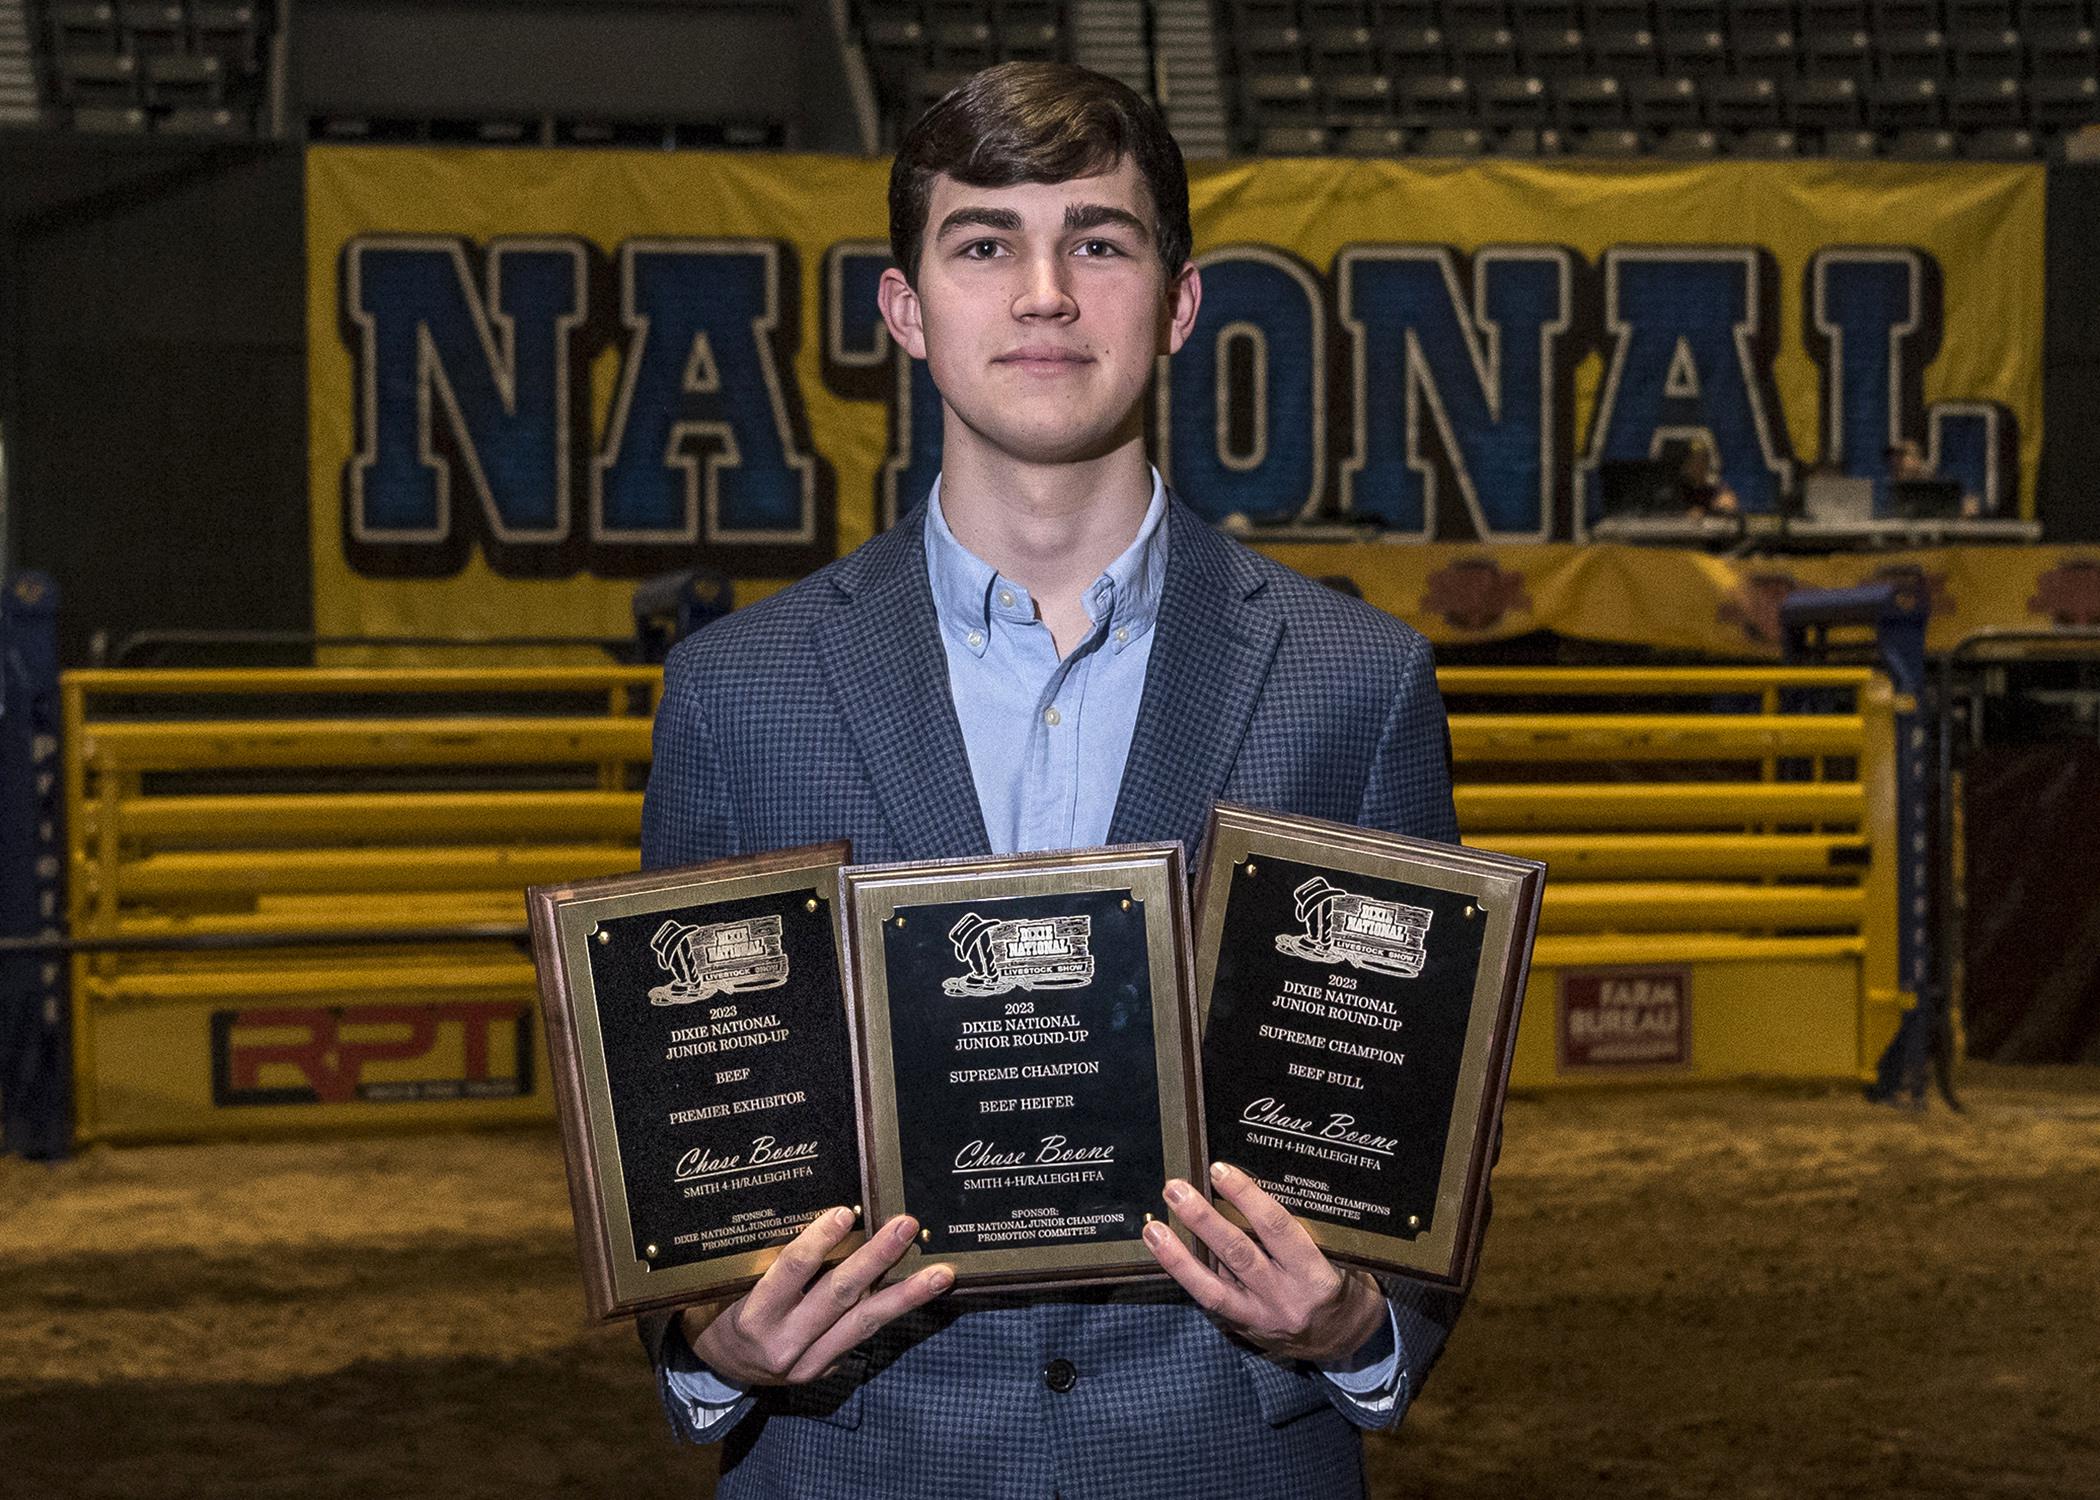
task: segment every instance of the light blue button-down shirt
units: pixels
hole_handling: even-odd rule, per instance
[[[1140,704],[1166,568],[1168,534],[1164,485],[1154,469],[1151,498],[1133,541],[1084,592],[1089,631],[1062,659],[1027,590],[966,549],[952,534],[941,507],[939,478],[931,490],[925,524],[926,561],[951,689],[988,838],[995,854],[1097,846],[1106,843]],[[1396,1325],[1355,1357],[1325,1372],[1341,1388],[1360,1398],[1389,1386],[1399,1358]],[[742,1391],[706,1369],[668,1369],[674,1390],[697,1406],[700,1426],[740,1399]]]

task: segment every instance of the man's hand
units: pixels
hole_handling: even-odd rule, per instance
[[[685,1310],[681,1329],[696,1353],[719,1377],[746,1387],[804,1383],[824,1375],[849,1351],[902,1313],[931,1301],[954,1284],[953,1268],[937,1264],[871,1295],[871,1289],[911,1244],[919,1226],[908,1216],[895,1217],[838,1265],[826,1270],[823,1259],[846,1238],[853,1225],[853,1212],[841,1206],[818,1216],[786,1247],[753,1288],[728,1306]]]
[[[1187,1183],[1175,1178],[1166,1185],[1165,1196],[1173,1215],[1212,1251],[1221,1268],[1212,1272],[1159,1221],[1147,1226],[1144,1238],[1160,1264],[1198,1304],[1229,1329],[1274,1355],[1329,1364],[1346,1358],[1367,1344],[1387,1315],[1383,1292],[1368,1273],[1334,1267],[1291,1214],[1245,1173],[1222,1162],[1211,1168],[1213,1185],[1249,1223],[1257,1240],[1222,1216]]]

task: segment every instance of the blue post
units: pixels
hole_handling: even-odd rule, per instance
[[[1842,589],[1796,591],[1781,604],[1785,657],[1791,664],[1830,661],[1829,631],[1836,626],[1870,626],[1874,632],[1874,653],[1897,693],[1896,713],[1898,965],[1898,984],[1917,997],[1878,1064],[1876,1081],[1866,1092],[1876,1103],[1906,1099],[1922,1106],[1929,1076],[1934,1033],[1944,1024],[1947,998],[1932,937],[1936,894],[1929,834],[1935,797],[1936,726],[1928,711],[1925,643],[1928,608],[1918,584],[1902,580]]]
[[[65,856],[60,753],[61,723],[56,630],[57,590],[50,577],[26,571],[9,578],[0,594],[0,936],[57,938],[63,925]],[[65,1157],[71,1149],[70,1024],[67,963],[60,954],[0,955],[0,1150],[44,1160]]]

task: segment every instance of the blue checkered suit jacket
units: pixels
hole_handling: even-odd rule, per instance
[[[641,1320],[672,1426],[689,1441],[725,1440],[721,1497],[1052,1497],[1346,1497],[1363,1492],[1358,1427],[1393,1426],[1439,1353],[1459,1307],[1456,1298],[1398,1280],[1389,1284],[1404,1352],[1394,1391],[1357,1401],[1304,1366],[1281,1365],[1226,1337],[1171,1283],[1090,1289],[1056,1297],[951,1297],[891,1324],[820,1383],[760,1391],[703,1427],[661,1373],[685,1352],[662,1316]],[[848,837],[860,862],[989,854],[926,581],[921,508],[844,559],[689,638],[670,655],[644,811],[643,862],[653,868]],[[1217,533],[1179,500],[1170,502],[1167,572],[1142,702],[1109,834],[1111,843],[1178,839],[1193,854],[1215,798],[1455,842],[1445,723],[1427,642],[1398,620],[1296,574]],[[1054,1358],[1077,1367],[1077,1384],[1059,1394],[1042,1376]]]

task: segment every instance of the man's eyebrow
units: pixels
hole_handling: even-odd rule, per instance
[[[961,227],[976,226],[1008,233],[1018,233],[1022,228],[1021,217],[1016,211],[977,206],[966,206],[950,213],[942,222],[936,234],[937,241]]]
[[[1068,204],[1064,217],[1064,226],[1067,231],[1081,231],[1112,225],[1123,227],[1142,237],[1149,236],[1150,230],[1137,216],[1127,210],[1109,205],[1096,203]]]

